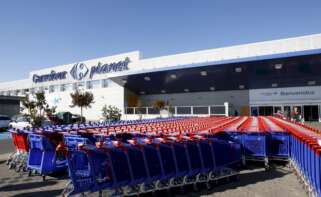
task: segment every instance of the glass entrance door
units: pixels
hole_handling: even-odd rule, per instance
[[[284,112],[283,112],[285,117],[288,118],[292,117],[291,116],[291,106],[284,106]]]
[[[272,116],[273,114],[273,106],[261,106],[263,107],[259,107],[259,115],[262,116]]]
[[[318,121],[319,119],[318,105],[306,105],[308,106],[304,106],[304,117],[305,121]]]

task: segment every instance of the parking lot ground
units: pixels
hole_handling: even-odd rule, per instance
[[[0,155],[1,155],[14,152],[15,149],[13,143],[11,139],[1,139],[0,142]]]
[[[243,170],[240,175],[240,180],[229,182],[225,181],[217,184],[211,189],[207,190],[203,186],[199,192],[195,192],[188,188],[187,189],[187,193],[179,194],[179,192],[174,191],[170,192],[172,196],[188,196],[192,197],[201,196],[226,197],[280,197],[278,196],[287,197],[305,197],[307,195],[300,184],[296,176],[291,172],[289,168],[281,166],[266,171],[262,168],[255,168]],[[17,173],[13,170],[9,170],[5,162],[9,154],[2,154],[0,157],[0,197],[50,197],[61,196],[61,192],[68,182],[68,178],[67,175],[62,175],[55,177],[47,177],[46,181],[42,181],[42,177],[38,176],[33,176],[29,177],[27,173]],[[159,197],[167,195],[169,194],[164,192],[159,192],[155,195]],[[87,194],[91,197],[98,196],[97,194]],[[151,194],[147,195],[141,195],[144,196],[151,196]]]

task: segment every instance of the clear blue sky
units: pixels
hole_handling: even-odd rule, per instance
[[[140,50],[144,57],[150,57],[232,45],[267,40],[317,33],[321,33],[321,0],[191,0],[65,0],[2,0],[0,6],[0,81],[12,80],[26,78],[32,70],[104,56],[135,50]]]

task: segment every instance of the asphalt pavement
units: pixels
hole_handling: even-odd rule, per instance
[[[176,192],[172,192],[172,196],[187,196],[196,197],[200,196],[223,197],[293,197],[303,197],[307,196],[302,186],[295,175],[289,168],[283,166],[279,166],[267,171],[262,168],[253,167],[248,169],[242,170],[239,181],[226,182],[222,182],[209,190],[203,189],[197,192],[193,191],[189,191],[183,195]],[[48,176],[45,182],[40,176],[33,176],[29,177],[27,173],[17,173],[13,170],[9,170],[5,163],[10,153],[14,152],[14,148],[11,139],[0,140],[0,197],[48,197],[61,196],[61,192],[65,187],[69,180],[67,173],[53,177]],[[168,196],[169,193],[159,192],[155,196]],[[98,196],[97,194],[89,194],[85,196],[91,197]]]
[[[14,152],[15,149],[11,139],[4,139],[0,140],[0,155],[8,153],[10,153]]]
[[[206,196],[217,197],[293,197],[306,197],[308,196],[292,171],[288,168],[283,166],[274,168],[267,171],[263,168],[250,168],[241,171],[240,180],[235,180],[231,181],[226,180],[214,185],[212,189],[208,190],[204,187],[200,187],[200,191],[195,192],[190,188],[186,188],[186,193],[182,194],[173,190],[169,193],[163,192],[158,192],[152,197],[176,196],[181,197],[185,196],[192,197]],[[2,154],[0,157],[0,197],[52,197],[60,196],[69,179],[67,173],[53,176],[55,177],[47,177],[44,182],[41,177],[36,175],[30,176],[26,173],[17,173],[13,170],[9,170],[5,162],[9,154]],[[85,194],[89,197],[95,197],[99,195],[97,193]],[[139,196],[153,196],[150,194],[145,194]]]

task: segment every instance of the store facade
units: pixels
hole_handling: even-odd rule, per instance
[[[199,51],[152,58],[142,58],[141,52],[137,51],[72,63],[39,70],[31,71],[28,78],[21,80],[0,83],[0,95],[9,96],[22,96],[40,91],[44,91],[49,105],[57,107],[57,111],[69,111],[73,113],[79,113],[79,109],[70,107],[71,103],[70,93],[77,90],[93,92],[95,102],[91,108],[86,109],[84,114],[88,120],[97,120],[101,118],[101,110],[104,105],[112,105],[118,107],[124,115],[131,110],[126,110],[133,107],[147,108],[139,113],[147,113],[153,111],[152,106],[156,100],[162,100],[174,106],[187,109],[187,115],[198,112],[211,115],[211,106],[222,105],[227,102],[229,103],[229,114],[246,115],[271,115],[279,111],[290,115],[294,107],[297,107],[307,121],[315,121],[320,120],[321,90],[321,34],[271,41]]]

